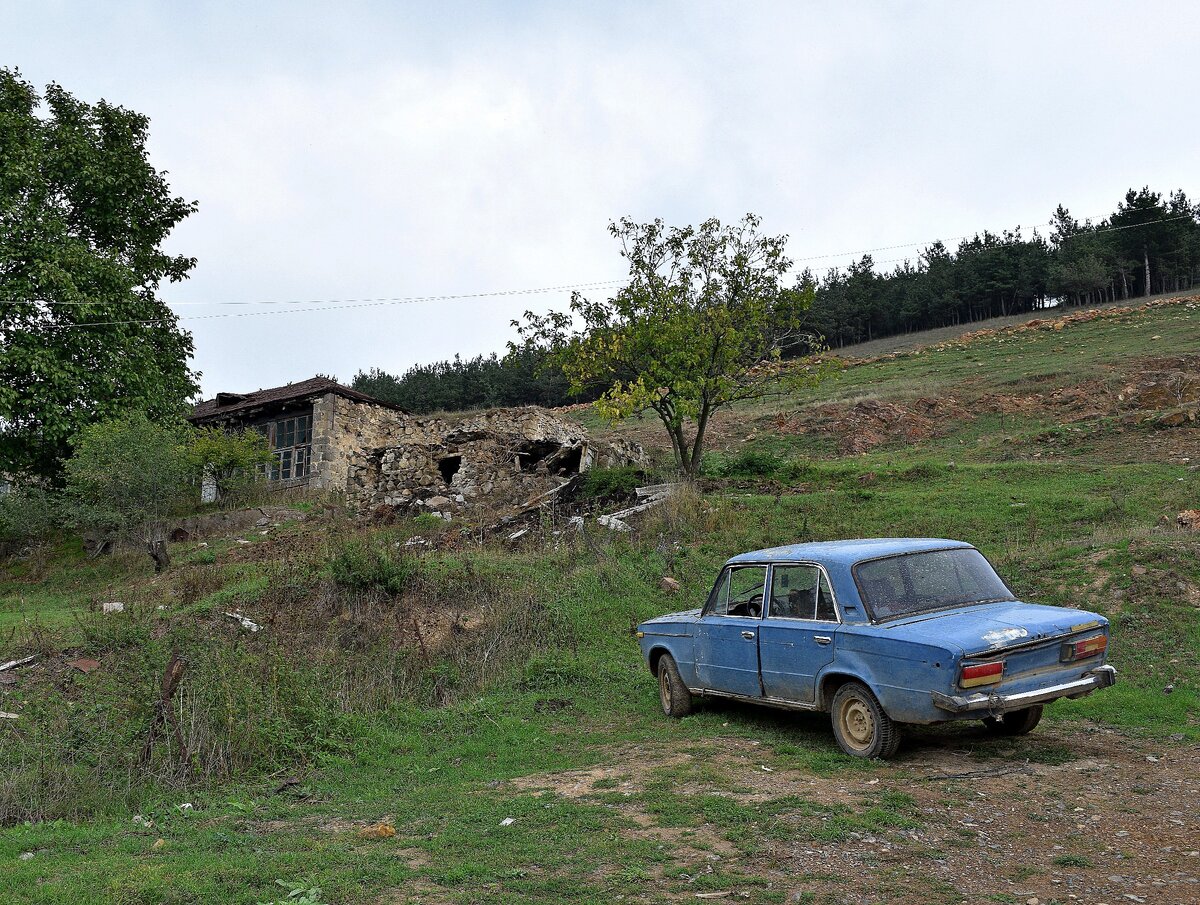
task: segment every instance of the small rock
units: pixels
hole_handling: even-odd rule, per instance
[[[110,614],[123,612],[125,608],[124,604],[120,602],[106,602],[102,604],[101,609],[103,614]]]
[[[668,593],[677,593],[681,587],[679,581],[669,576],[663,576],[660,581],[660,589]]]
[[[439,495],[430,498],[425,501],[425,505],[433,509],[440,509],[450,505],[450,499],[444,496]]]
[[[515,823],[515,818],[507,817],[501,820],[499,825],[502,827],[506,827],[511,825]]]
[[[362,829],[357,834],[360,838],[369,839],[380,839],[393,837],[397,834],[394,826],[386,822],[379,823]]]
[[[257,520],[255,527],[262,528],[268,527],[271,523],[271,519],[264,517]]]
[[[35,853],[31,851],[27,851],[29,852],[24,852],[19,855],[19,860],[24,861],[28,861],[34,859]]]

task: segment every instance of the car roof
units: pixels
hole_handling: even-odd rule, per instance
[[[951,539],[929,538],[869,538],[792,544],[743,553],[729,559],[727,563],[775,561],[812,561],[828,565],[836,564],[848,566],[865,560],[902,554],[953,548],[971,548],[972,544]]]

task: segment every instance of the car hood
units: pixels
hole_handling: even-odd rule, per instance
[[[983,604],[934,613],[921,614],[882,624],[877,627],[890,637],[925,643],[939,643],[956,647],[967,655],[989,653],[1107,624],[1106,620],[1097,614],[1079,610],[1012,601]]]
[[[669,614],[644,621],[638,626],[639,630],[652,630],[656,627],[664,627],[682,621],[692,622],[698,619],[702,610],[698,608],[696,609]]]

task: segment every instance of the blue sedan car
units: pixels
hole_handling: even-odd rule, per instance
[[[1113,684],[1117,671],[1105,663],[1109,621],[1095,613],[1018,601],[982,554],[968,543],[941,539],[868,539],[791,545],[742,554],[727,561],[702,609],[667,615],[642,623],[636,631],[644,658],[657,679],[662,709],[675,718],[691,712],[695,696],[728,698],[786,709],[830,712],[835,739],[849,755],[889,758],[900,743],[900,726],[977,718],[998,735],[1028,734],[1041,719],[1043,704],[1062,697],[1076,698]]]

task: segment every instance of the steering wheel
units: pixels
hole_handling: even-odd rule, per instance
[[[749,599],[746,604],[746,611],[748,616],[757,618],[762,616],[763,608],[763,595],[759,594]]]

